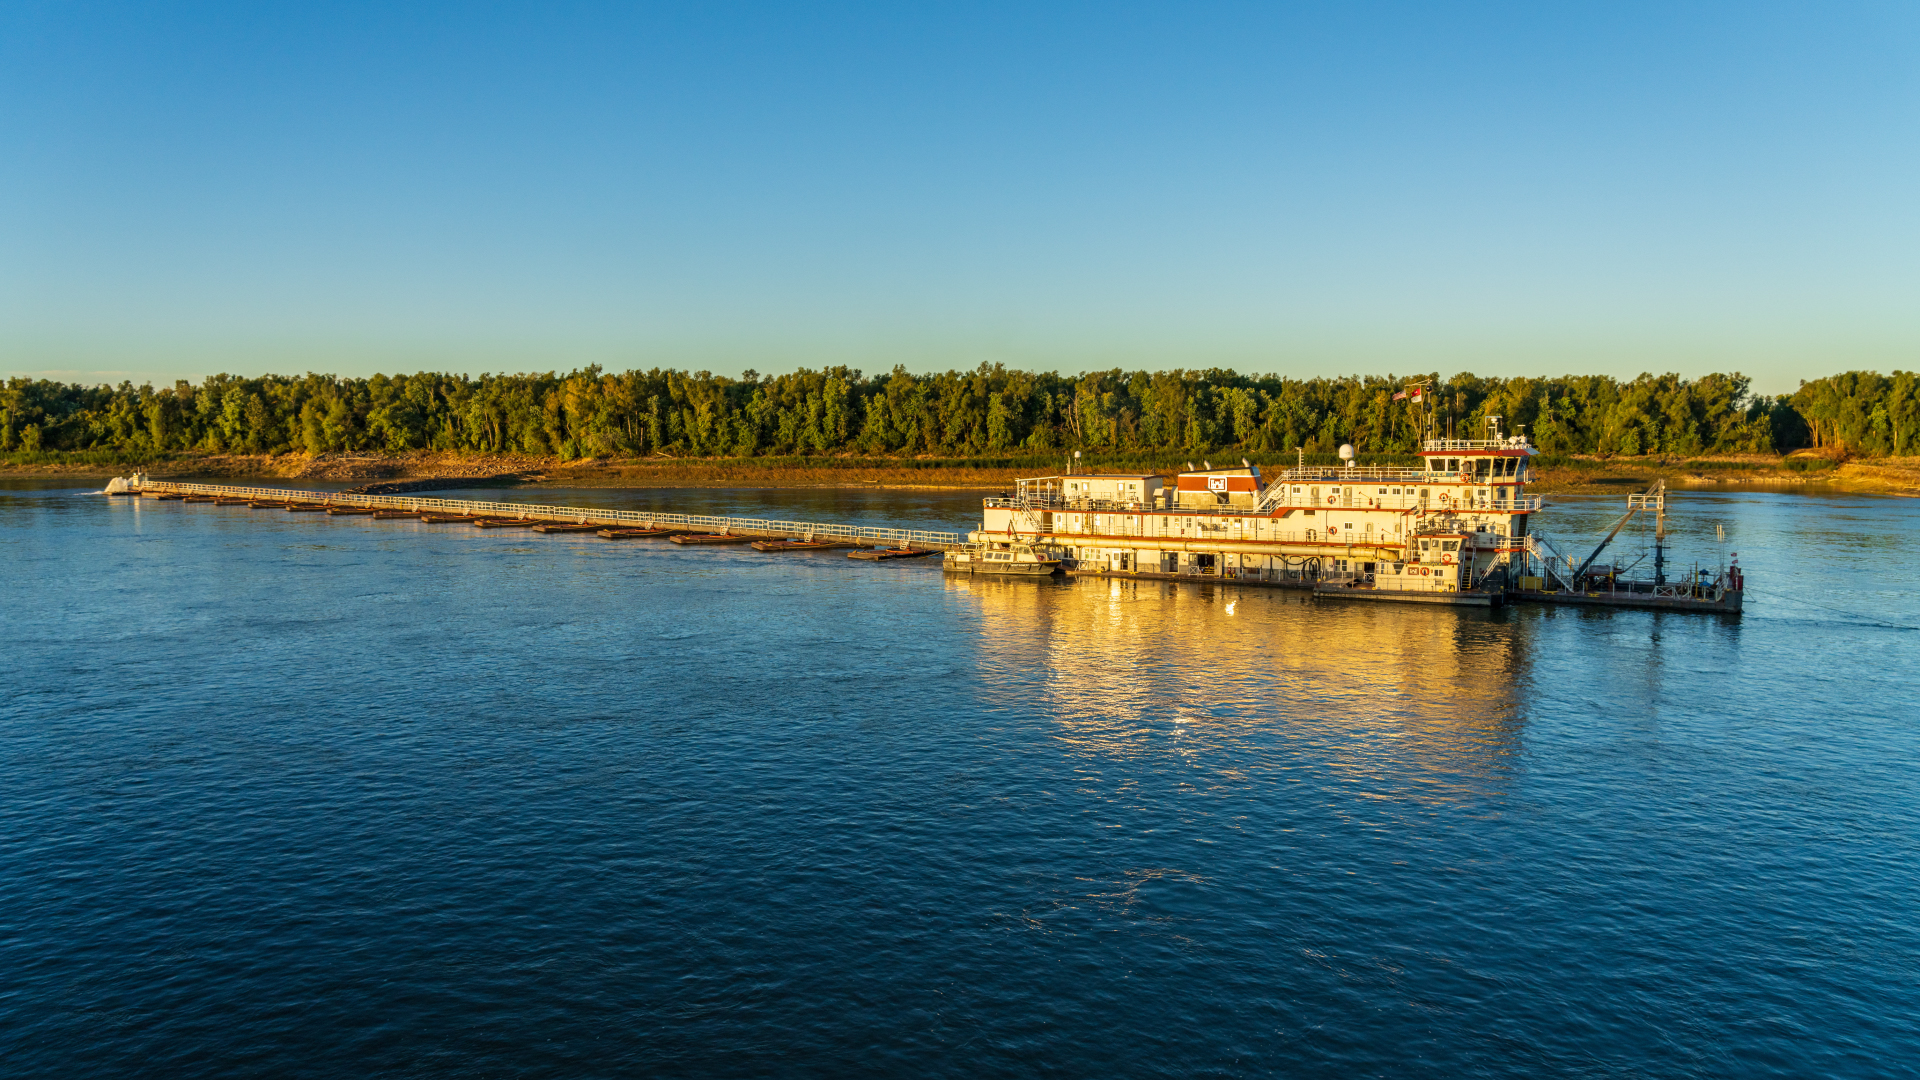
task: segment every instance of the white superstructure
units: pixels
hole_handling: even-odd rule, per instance
[[[1423,600],[1508,586],[1507,577],[1519,573],[1531,516],[1542,508],[1539,497],[1526,494],[1529,460],[1536,452],[1522,435],[1479,440],[1428,440],[1421,449],[1422,468],[1300,466],[1266,481],[1256,467],[1191,469],[1178,475],[1175,486],[1150,501],[1101,497],[1104,491],[1067,488],[1084,478],[1063,476],[1022,479],[1012,495],[985,500],[982,528],[972,540],[1042,544],[1062,553],[1076,573],[1210,578],[1251,583],[1336,585],[1421,594]]]

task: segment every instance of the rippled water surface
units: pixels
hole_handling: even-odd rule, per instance
[[[1525,608],[1493,613],[1311,602],[1292,592],[1146,584],[953,580],[928,563],[861,565],[834,553],[789,555],[108,498],[58,486],[15,483],[0,490],[0,1052],[7,1076],[1210,1075],[1909,1075],[1920,1055],[1920,748],[1915,709],[1920,506],[1907,501],[1705,492],[1676,497],[1680,561],[1739,551],[1755,593],[1743,618]],[[964,528],[978,496],[873,492],[542,492],[510,498]],[[1558,503],[1544,524],[1568,549],[1597,534],[1619,500]]]

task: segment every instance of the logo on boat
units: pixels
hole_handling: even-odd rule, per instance
[[[1223,492],[1228,490],[1227,477],[1208,477],[1208,487],[1210,491]]]

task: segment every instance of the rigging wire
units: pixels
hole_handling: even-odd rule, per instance
[[[1920,630],[1920,626],[1915,626],[1888,622],[1863,613],[1803,600],[1775,593],[1764,593],[1748,588],[1746,592],[1776,600],[1783,600],[1850,616],[1863,621],[1867,625],[1906,630]]]

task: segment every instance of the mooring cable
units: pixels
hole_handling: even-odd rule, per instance
[[[1772,599],[1783,600],[1842,614],[1861,620],[1864,624],[1896,629],[1920,631],[1920,626],[1893,623],[1859,612],[1817,603],[1775,593],[1758,593],[1749,587],[1744,591]]]

